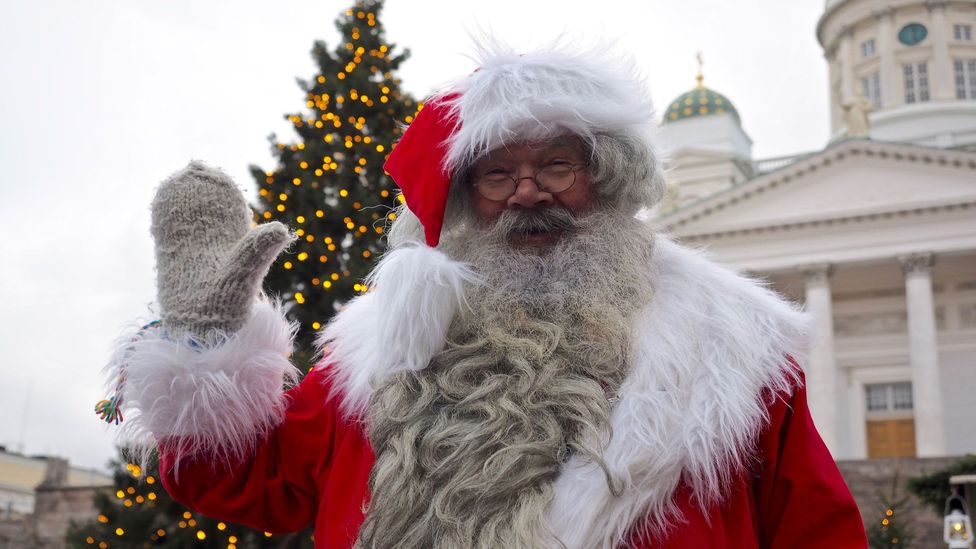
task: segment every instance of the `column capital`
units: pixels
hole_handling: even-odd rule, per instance
[[[926,6],[930,12],[939,9],[944,10],[948,4],[948,0],[929,0],[926,2]]]
[[[823,263],[817,263],[801,265],[798,268],[805,278],[807,284],[827,284],[834,271],[834,266],[830,263],[825,262]]]
[[[929,274],[935,260],[934,254],[930,252],[920,252],[918,253],[905,254],[896,256],[902,267],[903,272],[905,276],[916,274]]]

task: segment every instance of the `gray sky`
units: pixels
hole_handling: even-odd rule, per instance
[[[294,80],[315,75],[309,51],[315,38],[337,44],[333,20],[351,1],[267,0],[35,0],[0,2],[0,259],[0,444],[14,450],[63,456],[80,466],[102,467],[114,453],[111,430],[97,420],[92,405],[106,395],[100,373],[112,342],[130,320],[152,317],[147,306],[154,300],[153,252],[148,230],[148,207],[155,185],[194,157],[228,170],[251,199],[255,191],[246,166],[273,167],[267,135],[293,136],[282,114],[302,109],[304,98]],[[758,159],[822,148],[828,139],[826,65],[813,31],[824,6],[822,0],[701,0],[531,1],[389,0],[382,17],[388,40],[413,52],[400,74],[406,90],[423,97],[435,86],[472,70],[468,29],[485,28],[523,50],[561,35],[566,39],[605,40],[633,56],[646,75],[654,102],[662,112],[673,98],[694,86],[696,50],[704,52],[706,85],[728,96],[738,109]]]

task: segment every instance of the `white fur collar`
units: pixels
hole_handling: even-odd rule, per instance
[[[613,432],[603,456],[611,474],[623,490],[619,497],[610,493],[602,469],[575,456],[557,477],[550,515],[551,530],[568,549],[619,546],[633,526],[649,517],[652,533],[666,529],[673,516],[671,497],[682,479],[703,507],[720,500],[732,476],[748,464],[754,439],[768,418],[766,404],[761,398],[764,389],[789,390],[797,375],[786,360],[788,355],[802,360],[808,345],[807,317],[764,287],[663,238],[657,238],[651,268],[655,270],[655,294],[635,320],[632,370],[623,384],[611,417]],[[430,248],[417,247],[391,251],[376,270],[373,291],[352,301],[322,334],[337,394],[348,417],[360,416],[378,379],[404,369],[421,369],[444,345],[447,327],[462,304],[463,287],[477,278],[461,264]]]

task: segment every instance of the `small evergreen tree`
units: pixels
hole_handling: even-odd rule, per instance
[[[266,172],[253,165],[251,170],[259,186],[258,221],[278,220],[292,227],[300,237],[296,245],[273,266],[265,284],[288,305],[289,315],[301,323],[298,341],[299,350],[311,351],[314,331],[330,319],[344,302],[367,289],[362,281],[383,249],[382,241],[386,222],[392,219],[391,209],[398,203],[394,184],[381,167],[401,133],[401,124],[411,122],[419,107],[410,96],[401,91],[395,72],[409,52],[396,53],[396,46],[385,41],[380,16],[383,0],[359,0],[335,22],[343,40],[331,51],[324,42],[315,42],[312,52],[319,71],[310,81],[298,81],[305,94],[305,109],[300,113],[287,115],[300,139],[288,145],[271,136],[278,167]]]
[[[161,547],[196,548],[313,548],[311,529],[296,534],[273,535],[209,518],[188,509],[171,499],[160,484],[157,463],[152,463],[147,471],[132,463],[126,463],[124,455],[111,465],[114,472],[114,492],[96,494],[95,504],[98,515],[90,521],[71,524],[66,535],[66,546],[72,549],[141,548]]]
[[[887,498],[883,498],[884,511],[881,517],[868,525],[866,531],[870,549],[902,548],[909,547],[913,537],[912,531],[901,521],[901,512],[909,498],[903,498],[893,502]]]
[[[881,495],[881,499],[884,510],[880,518],[869,523],[866,527],[869,548],[874,549],[902,548],[909,547],[914,536],[911,528],[904,524],[901,518],[905,505],[910,501],[908,497],[898,498],[899,480],[900,476],[897,469],[892,482],[890,495]]]

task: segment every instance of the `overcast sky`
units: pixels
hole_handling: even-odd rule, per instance
[[[100,373],[111,343],[130,320],[151,317],[148,307],[154,298],[153,252],[148,230],[148,206],[157,183],[195,157],[228,170],[251,199],[255,193],[247,168],[250,163],[273,169],[267,135],[293,136],[282,114],[301,110],[305,100],[294,80],[315,75],[309,51],[316,38],[335,46],[338,36],[332,21],[352,2],[327,0],[32,0],[0,2],[0,361],[0,444],[11,450],[68,457],[75,465],[101,468],[114,453],[111,431],[92,413],[94,403],[105,396]],[[614,1],[520,0],[389,0],[381,17],[389,41],[413,52],[400,74],[405,88],[420,98],[438,84],[473,70],[467,29],[484,28],[523,50],[557,37],[603,40],[632,55],[646,75],[654,102],[662,112],[673,98],[694,86],[696,50],[704,52],[706,85],[726,95],[737,107],[758,159],[823,148],[828,138],[826,65],[813,31],[824,6],[822,0],[618,0]]]

